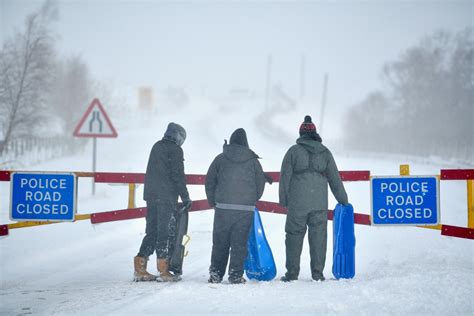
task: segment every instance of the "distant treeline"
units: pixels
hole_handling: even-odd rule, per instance
[[[381,91],[376,91],[370,94],[361,102],[350,109],[345,118],[347,130],[345,137],[346,148],[377,152],[402,153],[426,156],[432,155],[469,162],[474,161],[474,49],[473,28],[468,28],[456,34],[440,31],[424,38],[415,46],[407,50],[396,61],[385,63],[381,74],[385,88]]]

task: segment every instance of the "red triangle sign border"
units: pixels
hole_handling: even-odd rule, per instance
[[[73,135],[76,137],[97,137],[114,138],[118,136],[118,135],[105,110],[100,102],[98,98],[94,98],[83,116],[75,129]],[[101,133],[81,133],[80,131],[90,113],[96,105],[99,109],[103,115],[111,131],[112,132],[107,134]]]

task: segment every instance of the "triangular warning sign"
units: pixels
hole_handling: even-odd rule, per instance
[[[73,135],[77,137],[117,137],[117,133],[105,111],[99,100],[96,97],[91,103],[74,131]]]

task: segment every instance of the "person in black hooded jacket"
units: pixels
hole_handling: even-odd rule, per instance
[[[247,244],[249,232],[252,225],[255,204],[263,194],[266,178],[257,156],[249,147],[245,130],[240,128],[232,133],[229,144],[225,143],[223,147],[223,152],[216,157],[210,166],[206,178],[205,189],[209,205],[215,208],[213,231],[213,245],[212,250],[209,283],[220,283],[225,273],[230,253],[229,274],[228,279],[230,283],[246,283],[243,277],[244,265],[247,254]]]
[[[164,282],[180,280],[178,276],[170,273],[169,268],[169,260],[172,253],[172,241],[175,235],[178,197],[180,197],[187,212],[191,208],[192,202],[189,197],[184,170],[184,164],[183,151],[181,147],[187,137],[184,127],[172,122],[168,126],[163,139],[155,143],[151,150],[145,175],[144,192],[144,199],[147,203],[146,232],[139,251],[134,260],[135,271],[134,276],[134,281],[151,281],[155,280]],[[146,271],[148,257],[156,251],[157,258],[157,268],[160,274],[156,277]]]

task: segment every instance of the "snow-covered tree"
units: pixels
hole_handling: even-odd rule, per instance
[[[23,30],[5,42],[0,52],[0,132],[3,139],[0,143],[0,155],[8,144],[14,139],[25,138],[35,134],[35,129],[45,121],[45,113],[47,93],[51,79],[51,66],[54,61],[54,43],[50,27],[51,22],[57,17],[57,4],[48,0],[39,10],[29,15],[26,19]]]
[[[474,133],[474,41],[472,28],[468,28],[456,34],[440,31],[424,38],[415,46],[408,49],[396,60],[385,64],[382,71],[382,77],[387,89],[370,96],[350,110],[347,116],[348,121],[351,125],[350,132],[346,140],[356,148],[377,151],[391,151],[427,155],[432,154],[463,159],[472,160],[474,143],[473,137]]]

